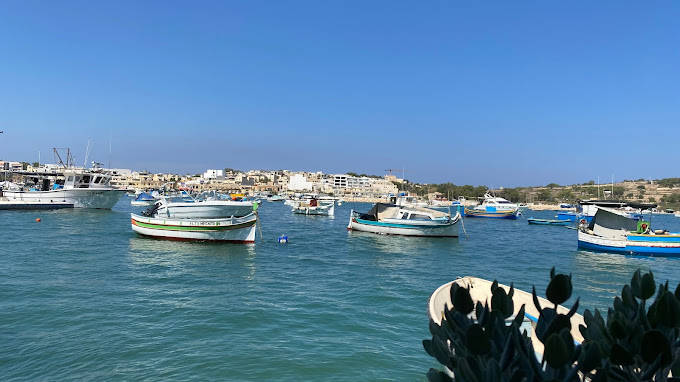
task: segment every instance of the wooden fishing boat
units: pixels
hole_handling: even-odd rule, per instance
[[[582,221],[579,227],[578,236],[578,247],[584,249],[603,252],[664,257],[680,257],[680,233],[672,233],[665,230],[652,230],[650,221],[637,221],[629,218],[624,214],[616,210],[600,206],[590,222]]]
[[[453,216],[449,213],[432,209],[402,206],[392,204],[378,203],[366,213],[361,213],[351,210],[348,229],[379,234],[411,236],[436,237],[459,237],[458,223],[461,217],[458,212]]]
[[[428,315],[431,320],[440,326],[444,318],[443,311],[453,305],[451,298],[451,289],[454,283],[462,287],[468,288],[474,304],[478,302],[491,304],[492,293],[491,289],[492,281],[474,277],[462,277],[443,285],[434,291],[428,302]],[[540,360],[544,347],[534,332],[538,321],[539,313],[534,304],[532,294],[518,289],[514,288],[513,302],[514,312],[510,319],[514,319],[524,304],[525,310],[524,321],[519,330],[526,331],[531,339],[534,350]],[[575,342],[582,343],[584,339],[579,329],[579,325],[585,326],[583,318],[580,314],[574,314],[570,321],[571,325],[570,332]],[[542,308],[553,308],[556,306],[545,298],[537,297],[539,304]],[[567,314],[570,310],[558,304],[556,309],[559,314]],[[498,286],[509,292],[510,286],[498,284]]]
[[[254,243],[257,219],[257,214],[253,212],[247,216],[212,219],[175,219],[160,217],[149,217],[131,214],[131,226],[133,231],[140,235],[164,239],[198,241],[213,241],[243,243]]]
[[[527,218],[527,220],[528,224],[541,225],[550,225],[565,226],[569,225],[573,221],[569,220],[561,220],[547,219]]]

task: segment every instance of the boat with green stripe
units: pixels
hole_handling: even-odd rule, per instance
[[[244,243],[254,243],[257,219],[257,212],[241,217],[232,217],[216,219],[173,219],[161,217],[148,217],[131,214],[131,226],[133,231],[142,236],[176,240],[213,241]]]

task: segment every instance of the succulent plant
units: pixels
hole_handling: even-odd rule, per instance
[[[570,331],[571,320],[579,306],[578,299],[567,314],[559,314],[556,307],[571,298],[572,288],[571,275],[556,274],[554,267],[550,273],[551,279],[545,294],[554,307],[541,307],[534,287],[532,293],[535,306],[540,313],[533,334],[545,345],[541,360],[537,358],[528,334],[519,330],[526,311],[523,305],[515,318],[507,322],[514,310],[512,283],[508,293],[494,281],[491,287],[491,304],[474,303],[467,288],[454,283],[450,292],[453,306],[445,308],[440,326],[431,320],[429,327],[433,339],[423,341],[425,351],[445,367],[446,371],[431,369],[426,373],[429,381],[459,381],[601,381],[680,381],[676,376],[680,376],[680,283],[672,293],[667,283],[659,285],[656,297],[647,310],[647,303],[657,289],[652,273],[635,272],[630,284],[623,287],[621,297],[616,297],[612,308],[608,310],[606,322],[598,310],[584,312],[585,326],[581,325],[579,329],[584,338],[582,345],[575,343]]]

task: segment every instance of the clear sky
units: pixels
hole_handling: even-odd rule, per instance
[[[598,180],[678,177],[680,150],[680,1],[347,1],[202,1],[26,1],[0,0],[0,131],[0,159],[34,161],[53,163],[52,147],[71,147],[79,164],[84,161],[88,138],[92,143],[90,159],[108,164],[111,142],[113,167],[159,172],[196,173],[212,168],[309,170],[330,173],[354,172],[381,175],[389,168],[406,168],[406,178],[423,183],[448,182],[499,187],[578,183]]]

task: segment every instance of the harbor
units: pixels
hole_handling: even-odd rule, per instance
[[[638,257],[578,250],[575,230],[530,226],[523,220],[465,219],[459,238],[429,238],[379,235],[346,230],[350,210],[368,211],[372,204],[347,202],[336,207],[335,216],[296,215],[283,203],[263,203],[259,210],[264,241],[251,245],[217,244],[149,239],[130,230],[130,213],[139,214],[147,207],[131,206],[131,198],[125,197],[110,210],[76,209],[48,211],[3,211],[0,223],[13,231],[5,239],[0,265],[0,297],[5,307],[1,324],[13,333],[0,351],[3,375],[10,380],[35,379],[44,374],[56,379],[90,379],[103,375],[114,380],[132,375],[140,379],[192,379],[259,380],[273,378],[284,381],[335,379],[350,380],[378,380],[389,374],[389,379],[425,381],[425,372],[437,363],[423,351],[421,341],[428,337],[427,300],[436,288],[462,275],[486,275],[529,292],[534,284],[540,294],[546,287],[551,266],[574,275],[574,298],[580,298],[582,308],[606,308],[637,268],[652,270],[658,280],[680,281],[680,262],[672,258]],[[680,220],[669,214],[653,218],[671,230],[680,230]],[[534,211],[535,218],[553,219],[555,211]],[[285,233],[288,243],[280,245],[276,239]],[[277,355],[264,362],[263,352]],[[22,353],[9,351],[21,347]]]

